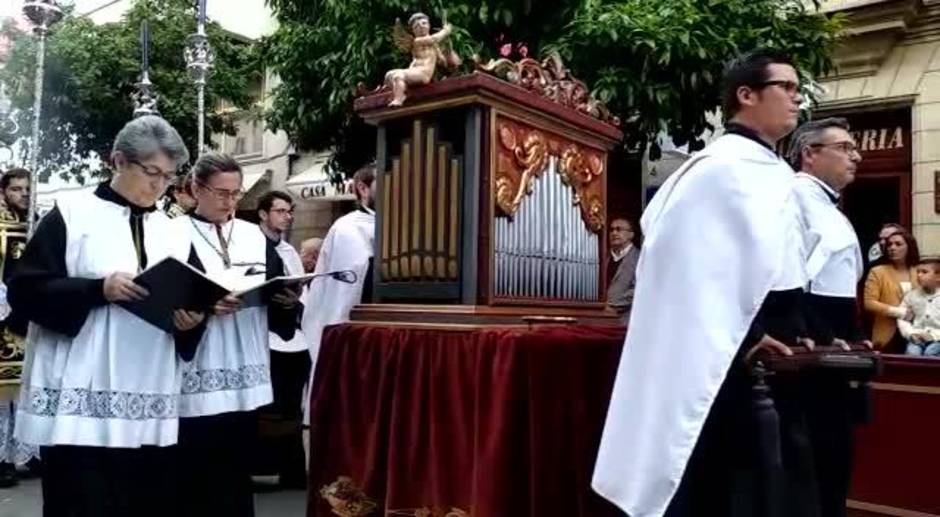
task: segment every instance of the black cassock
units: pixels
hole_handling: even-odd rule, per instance
[[[809,282],[806,295],[807,321],[811,336],[818,344],[827,345],[837,338],[855,344],[865,338],[858,321],[857,286],[864,268],[860,247],[854,229],[838,208],[838,194],[818,179],[804,173],[798,173],[794,193],[800,204],[806,230],[805,244]],[[843,517],[846,513],[845,505],[851,476],[854,427],[870,418],[870,398],[867,384],[855,384],[833,372],[807,377],[804,387],[811,441],[813,446],[823,517]]]
[[[766,334],[785,343],[793,344],[797,338],[806,335],[804,312],[804,292],[800,289],[783,291],[771,291],[763,303],[714,402],[677,491],[666,513],[666,517],[720,516],[735,517],[816,517],[820,515],[813,456],[806,419],[806,408],[800,395],[799,386],[789,381],[771,380],[771,394],[778,418],[767,422],[754,406],[754,379],[743,360],[744,355]],[[775,464],[774,458],[779,454],[782,464]]]
[[[714,401],[675,495],[666,512],[667,517],[721,516],[726,517],[819,517],[820,506],[812,447],[810,443],[807,410],[799,383],[789,379],[773,379],[769,382],[777,418],[757,410],[754,401],[754,378],[743,357],[766,334],[788,345],[795,345],[797,338],[809,336],[806,318],[806,300],[803,288],[786,288],[768,292]],[[730,123],[726,131],[749,139],[769,148],[752,130],[740,125]]]
[[[251,517],[255,514],[251,479],[251,469],[258,453],[258,415],[256,411],[230,411],[204,416],[180,418],[179,450],[180,456],[178,477],[181,506],[178,517],[203,517],[209,515],[232,517]],[[302,306],[286,309],[272,303],[267,309],[269,330],[288,340],[293,336]],[[272,243],[267,239],[263,239],[266,244],[265,256],[266,276],[269,279],[284,275],[283,262]],[[216,316],[208,316],[204,322],[194,330],[197,338],[188,342],[186,348],[180,350],[180,356],[187,360],[193,359],[196,346],[208,346],[199,342],[210,318]],[[188,263],[201,271],[207,270],[193,248]]]

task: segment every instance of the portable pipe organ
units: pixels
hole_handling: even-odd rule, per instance
[[[377,211],[372,305],[359,306],[352,318],[415,321],[433,311],[445,321],[517,321],[532,314],[592,321],[613,321],[612,313],[604,311],[606,291],[607,154],[622,137],[617,120],[589,96],[587,86],[573,78],[555,56],[541,63],[528,59],[517,62],[503,60],[480,66],[473,74],[443,80],[411,91],[403,107],[388,107],[390,92],[380,92],[357,99],[355,109],[366,121],[377,126]]]

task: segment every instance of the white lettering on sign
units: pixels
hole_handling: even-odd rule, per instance
[[[315,185],[306,186],[301,189],[301,199],[309,199],[323,197],[327,196],[327,185],[323,184],[319,184]]]
[[[861,152],[878,151],[897,149],[901,149],[905,148],[904,135],[901,125],[894,128],[868,129],[856,131],[852,131],[851,134]]]

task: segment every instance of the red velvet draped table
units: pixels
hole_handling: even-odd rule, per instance
[[[454,329],[348,324],[329,328],[324,336],[311,395],[310,517],[332,515],[319,490],[346,475],[378,506],[370,516],[411,515],[421,517],[623,517],[615,508],[590,490],[590,479],[624,337],[624,329],[585,326],[487,329]],[[935,489],[940,460],[940,360],[886,356],[884,373],[873,383],[874,422],[858,430],[849,515],[940,516],[940,490]],[[666,379],[648,379],[652,382],[670,382]]]
[[[379,506],[372,515],[444,515],[454,508],[474,517],[519,516],[599,517],[620,515],[616,509],[590,490],[590,479],[624,337],[624,329],[586,326],[486,329],[438,329],[350,324],[331,327],[325,333],[311,394],[310,516],[331,516],[329,505],[320,497],[320,489],[345,475]]]

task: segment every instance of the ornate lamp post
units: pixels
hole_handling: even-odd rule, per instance
[[[29,165],[30,175],[30,201],[28,214],[29,232],[32,233],[35,222],[36,204],[36,199],[38,188],[38,166],[40,147],[40,126],[45,60],[45,46],[47,36],[52,25],[62,19],[63,15],[62,6],[55,0],[38,0],[25,3],[22,11],[26,17],[34,26],[34,31],[38,38],[36,57],[34,101]]]
[[[197,153],[201,154],[205,149],[205,86],[214,58],[205,30],[206,18],[206,0],[199,0],[197,8],[197,31],[189,37],[189,42],[183,54],[189,71],[197,87]]]
[[[19,125],[16,120],[11,101],[7,95],[5,90],[5,86],[0,85],[0,148],[4,149],[8,152],[11,152],[8,143],[13,141],[13,136],[19,132]]]
[[[140,80],[136,85],[136,90],[132,95],[135,106],[134,113],[134,118],[147,115],[160,115],[157,107],[158,97],[149,78],[149,46],[150,42],[148,21],[142,21],[140,38],[141,44],[141,76]]]

